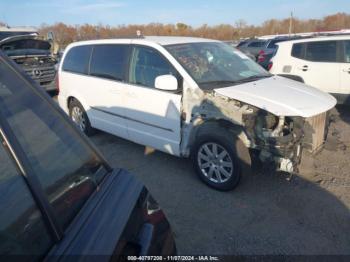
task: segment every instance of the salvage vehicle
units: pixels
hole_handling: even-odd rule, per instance
[[[0,222],[0,256],[2,261],[35,261],[44,259],[48,261],[66,261],[71,257],[78,261],[87,256],[98,256],[99,261],[116,261],[130,255],[172,255],[176,253],[174,238],[169,224],[162,210],[145,187],[125,170],[111,167],[96,149],[43,90],[12,61],[0,51]]]
[[[52,50],[54,43],[43,39],[35,30],[26,28],[14,28],[0,27],[0,49],[18,64],[22,67],[25,72],[32,78],[43,88],[47,91],[51,91],[55,90],[55,81],[57,60],[53,50]]]
[[[325,138],[327,113],[335,104],[335,99],[330,95],[316,89],[292,80],[272,75],[239,51],[222,42],[208,39],[184,37],[141,37],[125,39],[99,40],[73,43],[67,47],[58,71],[59,105],[86,135],[93,135],[95,128],[179,157],[191,157],[197,174],[208,185],[219,190],[229,190],[237,186],[241,175],[250,172],[252,160],[256,158],[283,171],[296,172],[304,147],[314,151],[322,147]]]
[[[337,36],[323,36],[306,39],[278,43],[278,49],[275,55],[271,60],[270,65],[270,72],[297,80],[326,92],[330,93],[337,98],[339,104],[350,104],[350,35],[341,35]]]

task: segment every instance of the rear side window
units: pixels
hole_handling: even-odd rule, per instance
[[[65,71],[73,72],[74,73],[87,74],[88,66],[90,58],[92,46],[78,46],[70,49],[64,59],[62,69]]]
[[[41,213],[37,207],[27,186],[23,178],[19,173],[14,163],[7,152],[0,137],[0,225],[0,255],[5,262],[6,256],[15,255],[25,255],[20,260],[30,261],[37,260],[46,254],[53,243],[42,218]]]
[[[125,45],[95,45],[93,51],[90,67],[90,75],[115,80],[121,81],[125,80],[125,72],[127,61],[129,47]]]
[[[319,62],[337,62],[337,42],[335,41],[322,41],[318,42],[311,42],[307,43],[306,54],[305,58],[310,61]]]
[[[236,46],[237,48],[242,46],[246,44],[247,42],[248,41],[243,41],[241,42]]]
[[[266,42],[260,41],[255,41],[257,42],[252,42],[249,44],[247,45],[250,47],[263,47],[265,43]]]
[[[0,110],[5,119],[8,123],[17,139],[42,187],[59,221],[64,229],[68,226],[100,182],[101,177],[97,177],[96,171],[102,166],[100,160],[78,136],[74,133],[72,128],[66,124],[54,110],[50,110],[46,101],[32,91],[32,87],[28,86],[26,82],[13,71],[11,69],[6,70],[7,65],[4,63],[0,63]]]
[[[303,50],[304,44],[302,43],[296,43],[298,44],[293,44],[292,51],[291,55],[296,58],[298,58],[302,59],[303,57]]]
[[[275,48],[278,46],[275,44],[281,41],[272,40],[272,42],[271,40],[267,47],[268,48]]]

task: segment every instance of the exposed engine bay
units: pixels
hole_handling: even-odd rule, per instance
[[[218,94],[214,91],[202,92],[193,93],[191,90],[187,89],[188,94],[184,94],[184,104],[188,106],[182,110],[186,111],[186,118],[183,123],[183,132],[182,151],[187,152],[186,150],[195,138],[195,129],[199,127],[204,123],[208,121],[214,121],[219,123],[236,134],[249,149],[257,153],[258,157],[263,164],[274,165],[275,169],[291,173],[298,172],[298,166],[301,160],[301,154],[303,149],[314,151],[322,146],[325,137],[326,121],[326,113],[315,116],[319,118],[324,118],[324,122],[316,121],[319,125],[312,125],[312,118],[277,116],[267,111],[245,103]],[[318,139],[314,139],[316,135]]]
[[[56,67],[57,61],[51,51],[51,45],[49,41],[44,40],[40,39],[38,35],[34,34],[28,34],[24,35],[16,35],[0,40],[0,46],[1,50],[7,54],[11,58],[19,65],[20,65],[27,74],[35,81],[41,86],[48,91],[55,89],[55,85]]]

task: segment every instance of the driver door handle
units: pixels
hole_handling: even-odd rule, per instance
[[[350,74],[350,68],[346,69],[341,70],[346,73],[346,72]]]
[[[305,72],[309,70],[309,69],[308,65],[305,65],[302,67],[298,69],[301,70]]]

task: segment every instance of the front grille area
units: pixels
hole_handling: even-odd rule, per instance
[[[320,114],[306,119],[305,126],[304,148],[308,149],[311,153],[315,153],[319,151],[322,147],[324,143],[326,135],[327,116],[327,112],[325,112]]]
[[[40,85],[52,82],[55,78],[56,71],[54,66],[47,66],[45,67],[39,67],[25,68],[24,70],[32,79],[40,84]]]

